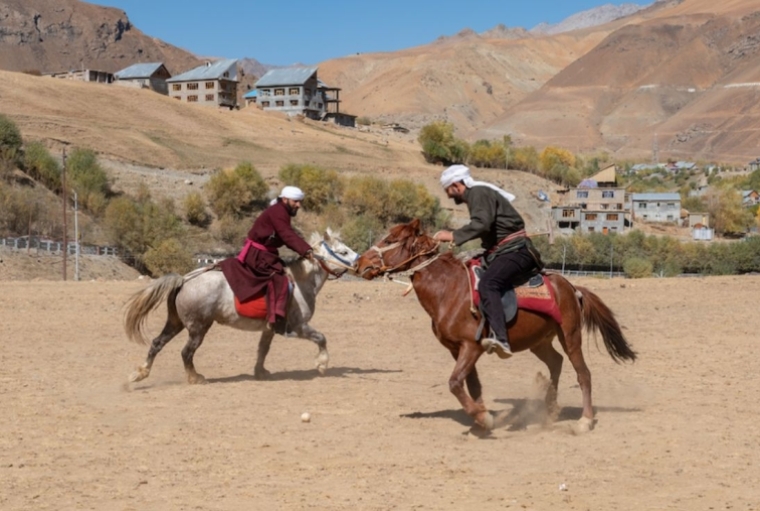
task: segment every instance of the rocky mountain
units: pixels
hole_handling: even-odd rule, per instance
[[[619,5],[607,4],[575,14],[556,24],[541,23],[529,31],[534,34],[549,35],[588,28],[604,24],[633,14],[645,8],[647,6],[629,3]]]
[[[164,62],[171,73],[176,74],[200,64],[200,60],[191,53],[144,34],[132,25],[126,13],[118,9],[93,5],[77,0],[0,0],[0,69],[15,71],[33,71],[43,73],[61,72],[73,69],[87,68],[113,72],[138,62]]]

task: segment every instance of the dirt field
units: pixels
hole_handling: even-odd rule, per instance
[[[332,359],[328,374],[321,378],[313,368],[316,347],[306,341],[277,337],[267,362],[273,380],[262,382],[251,380],[257,342],[249,334],[214,326],[196,357],[196,366],[211,382],[203,387],[186,385],[180,355],[186,334],[166,346],[147,380],[127,386],[127,375],[144,360],[148,348],[127,343],[121,324],[122,304],[146,281],[94,282],[0,281],[0,321],[2,325],[0,445],[0,509],[192,510],[277,509],[371,510],[406,509],[737,510],[760,509],[760,487],[757,360],[760,353],[754,320],[760,276],[693,279],[577,280],[597,292],[616,313],[641,361],[618,367],[587,338],[585,351],[593,374],[597,429],[581,437],[570,434],[570,427],[580,415],[581,396],[568,363],[560,383],[561,419],[550,428],[541,425],[535,374],[546,369],[530,354],[520,354],[508,362],[485,356],[478,365],[490,410],[519,418],[485,438],[470,433],[471,422],[448,390],[447,380],[454,363],[430,333],[429,320],[413,296],[401,299],[402,287],[387,282],[330,281],[321,293],[314,325],[327,335]],[[149,330],[155,334],[163,323],[163,311],[153,315]],[[312,413],[309,424],[299,419],[305,411]]]

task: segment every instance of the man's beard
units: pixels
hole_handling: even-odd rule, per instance
[[[284,204],[288,213],[291,217],[295,217],[297,214],[297,209],[292,208],[289,204],[286,203]]]
[[[453,198],[453,199],[456,205],[460,205],[465,202],[464,201],[462,197],[458,196],[457,196]]]

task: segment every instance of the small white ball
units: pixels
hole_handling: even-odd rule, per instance
[[[301,421],[305,423],[311,422],[310,421],[311,417],[309,412],[303,412],[301,416]]]

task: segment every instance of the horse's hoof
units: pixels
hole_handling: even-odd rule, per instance
[[[191,384],[196,385],[201,384],[205,384],[208,382],[207,381],[203,375],[196,373],[196,374],[188,376],[188,382]]]
[[[590,419],[585,417],[581,417],[573,427],[573,432],[575,435],[579,435],[587,433],[591,431],[594,427],[596,422],[595,419]]]
[[[253,374],[254,380],[261,381],[268,380],[271,374],[271,372],[263,368],[259,369],[255,369]]]
[[[475,420],[480,426],[487,431],[491,431],[494,427],[494,419],[492,415],[487,411],[482,413],[482,417]]]
[[[319,371],[320,376],[325,376],[325,375],[327,371],[327,366],[322,364],[318,364],[317,367],[318,373]]]
[[[150,373],[149,371],[141,367],[136,370],[130,374],[128,378],[129,382],[133,383],[138,382],[148,377]]]

